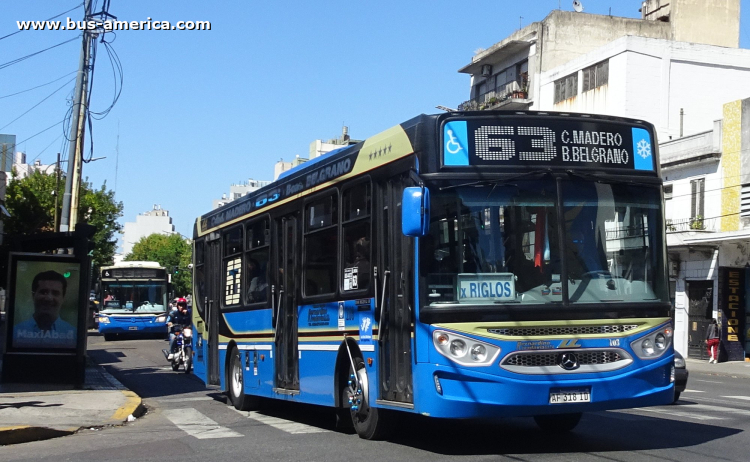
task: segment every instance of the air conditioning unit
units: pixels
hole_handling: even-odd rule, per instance
[[[481,66],[481,75],[485,77],[487,77],[491,76],[492,72],[492,65],[486,64],[485,64]]]

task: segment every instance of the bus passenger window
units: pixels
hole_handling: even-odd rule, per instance
[[[303,292],[307,296],[336,293],[335,277],[337,269],[338,243],[338,218],[337,199],[336,195],[330,195],[307,205],[305,211],[305,250],[303,272]]]
[[[247,289],[246,298],[246,303],[252,303],[263,302],[268,299],[268,274],[269,252],[269,239],[270,233],[269,220],[266,218],[250,224],[246,230],[246,249],[247,249],[245,261],[246,285]]]
[[[343,243],[343,265],[341,278],[344,291],[357,290],[365,290],[369,288],[371,269],[371,241],[370,237],[371,215],[371,203],[370,182],[358,184],[345,190],[342,195],[343,217],[342,231]]]

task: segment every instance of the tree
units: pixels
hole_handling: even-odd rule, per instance
[[[125,256],[124,261],[155,261],[172,272],[172,283],[175,293],[179,295],[186,295],[192,291],[192,273],[188,267],[192,260],[192,247],[189,240],[184,238],[179,234],[164,235],[155,233],[140,239],[132,248],[132,252]]]
[[[24,235],[55,231],[55,194],[58,198],[57,205],[58,221],[61,213],[65,181],[63,174],[58,184],[55,174],[37,171],[25,178],[17,178],[14,171],[6,192],[6,206],[11,216],[4,221],[5,234]],[[93,259],[94,275],[98,268],[112,263],[117,241],[115,236],[123,227],[116,221],[122,216],[123,204],[114,200],[114,192],[106,189],[106,182],[96,191],[87,179],[81,183],[79,205],[77,218],[79,223],[86,223],[96,226],[97,230],[92,239],[94,243]]]

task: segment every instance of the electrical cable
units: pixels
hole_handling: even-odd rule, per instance
[[[42,50],[36,52],[7,62],[0,65],[0,70],[4,69],[12,65],[17,64],[27,59],[52,49],[79,39],[80,39],[81,35],[79,35],[71,39],[62,42]]]
[[[29,137],[23,140],[16,143],[16,146],[25,142],[53,128],[58,125],[62,124],[65,120],[60,120],[62,121],[56,123]]]
[[[72,11],[84,5],[84,3],[82,2],[80,3],[74,7],[64,12],[50,18],[44,21],[44,22],[53,20],[54,19]],[[2,37],[0,37],[0,40],[10,37],[23,31],[24,30],[18,30],[18,31],[8,34]]]
[[[73,71],[71,72],[51,81],[31,88],[4,96],[0,96],[0,99],[2,99],[18,95],[24,93],[49,85],[62,79],[74,73],[76,73],[79,71]]]
[[[59,91],[64,88],[73,81],[76,79],[74,77],[51,93],[29,109],[14,119],[10,122],[0,128],[0,131],[4,129],[27,114],[40,105]]]

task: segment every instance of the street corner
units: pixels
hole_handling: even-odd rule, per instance
[[[131,415],[135,418],[142,416],[145,413],[146,409],[140,396],[129,390],[120,390],[123,399],[123,403],[118,408],[109,419],[111,424],[119,424],[128,421]]]
[[[78,431],[78,427],[62,428],[53,428],[24,425],[8,426],[0,427],[0,445],[10,445],[44,440],[69,435]]]

